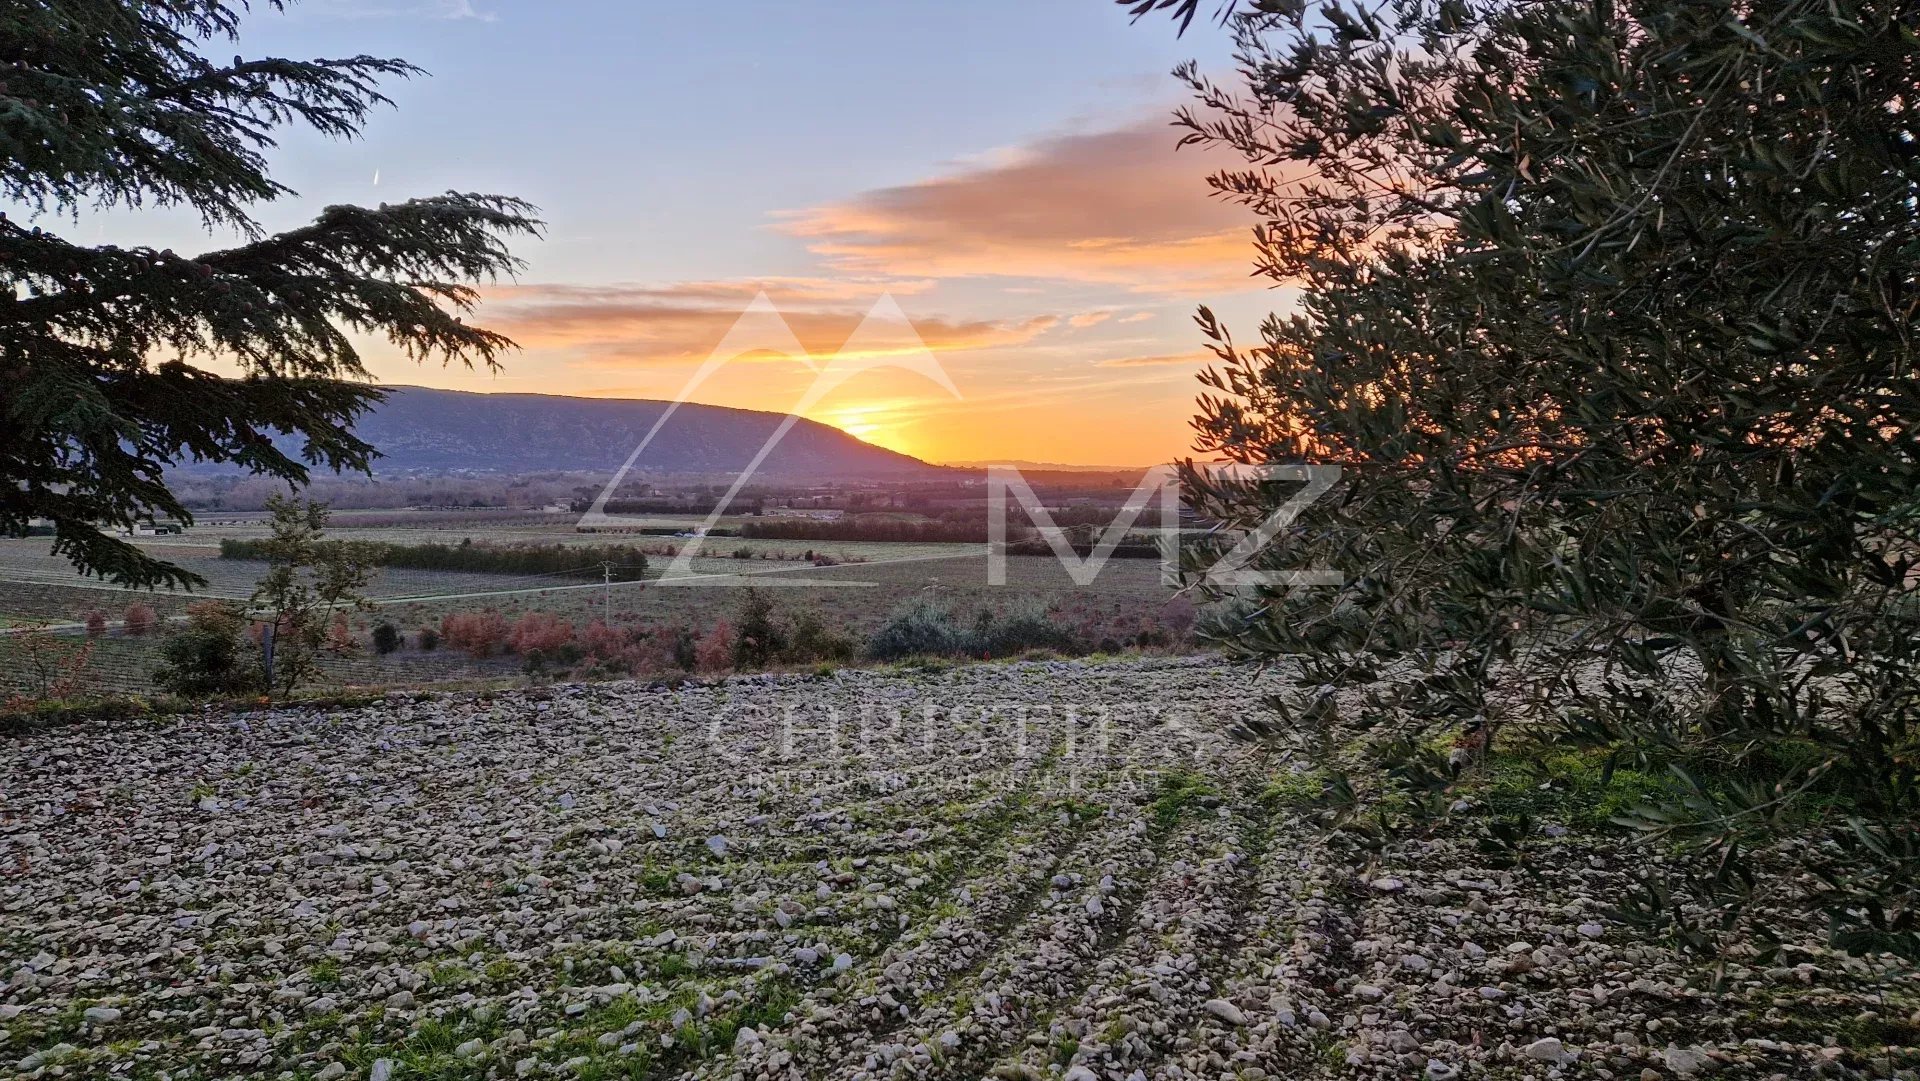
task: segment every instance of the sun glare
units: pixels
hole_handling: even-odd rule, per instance
[[[836,406],[818,419],[863,441],[903,453],[911,453],[903,428],[887,403],[869,402]]]

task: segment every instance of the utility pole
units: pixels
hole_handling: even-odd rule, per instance
[[[603,624],[611,629],[611,574],[614,564],[610,561],[603,561]]]

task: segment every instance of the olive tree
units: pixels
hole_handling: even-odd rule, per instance
[[[1809,872],[1839,944],[1917,953],[1915,868],[1920,865],[1916,569],[1920,407],[1914,315],[1920,300],[1920,12],[1895,0],[1367,0],[1260,0],[1229,12],[1240,75],[1225,82],[1182,68],[1197,100],[1179,115],[1187,140],[1237,150],[1247,165],[1214,176],[1214,190],[1251,208],[1258,269],[1302,298],[1240,343],[1204,308],[1199,320],[1215,354],[1196,422],[1200,450],[1241,467],[1295,461],[1341,465],[1341,481],[1261,557],[1263,567],[1331,566],[1343,585],[1240,590],[1215,635],[1241,658],[1299,664],[1297,689],[1278,696],[1267,734],[1312,738],[1333,723],[1366,727],[1372,774],[1408,794],[1445,793],[1460,765],[1509,733],[1591,749],[1607,761],[1670,770],[1673,797],[1637,817],[1643,827],[1690,837],[1720,857],[1704,890],[1727,912],[1776,883],[1750,869],[1778,858]],[[1211,517],[1245,526],[1262,521],[1292,491],[1249,474],[1189,465],[1186,490]]]

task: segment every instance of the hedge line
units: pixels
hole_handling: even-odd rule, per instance
[[[374,542],[353,542],[368,551],[375,565],[383,567],[527,576],[544,575],[598,579],[603,575],[602,563],[613,563],[612,578],[616,581],[635,581],[643,578],[647,563],[644,551],[633,545],[498,545],[476,544],[449,545],[433,543],[409,545]],[[271,543],[265,540],[222,539],[221,558],[266,560]]]

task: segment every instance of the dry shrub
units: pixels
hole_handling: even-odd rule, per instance
[[[570,622],[547,612],[530,611],[523,614],[514,625],[507,639],[507,648],[511,651],[524,654],[534,649],[550,655],[574,642],[574,629]]]
[[[449,647],[460,650],[477,659],[491,656],[501,651],[506,645],[511,630],[503,615],[490,609],[479,612],[452,613],[442,618],[442,638]]]
[[[696,667],[699,671],[712,672],[725,671],[733,667],[735,636],[732,626],[725,618],[718,620],[712,630],[700,638],[695,648]]]
[[[135,602],[124,608],[122,619],[126,634],[137,637],[150,633],[157,626],[158,618],[155,609],[145,603]]]

